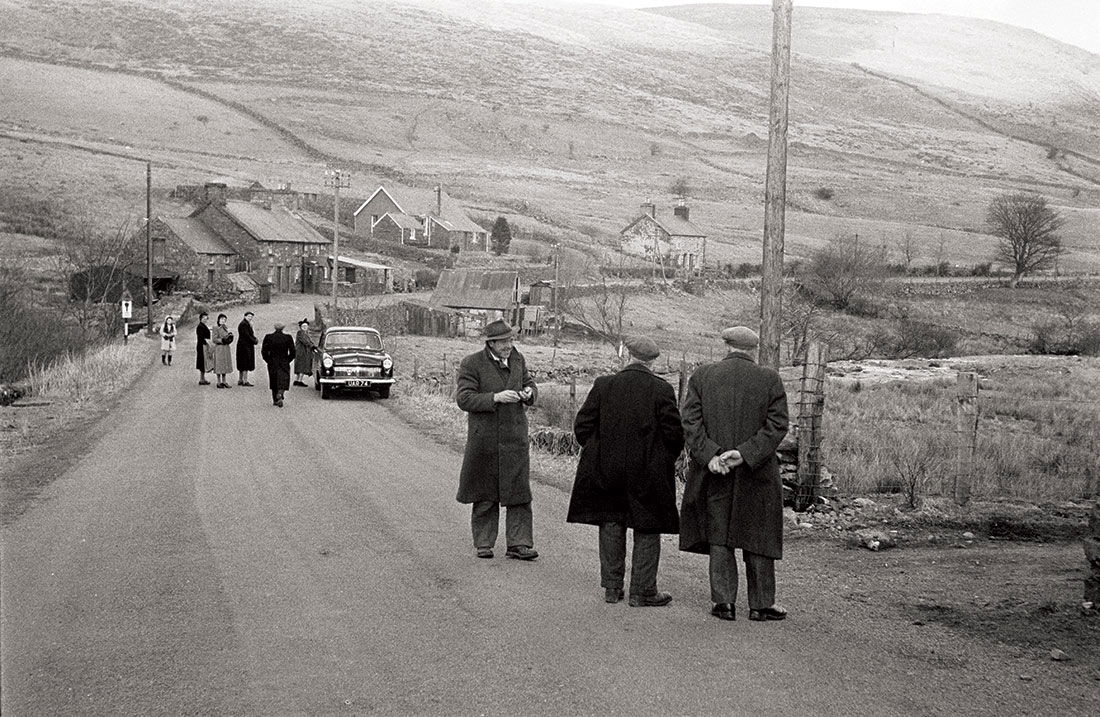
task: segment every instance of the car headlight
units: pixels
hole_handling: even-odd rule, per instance
[[[322,366],[327,369],[331,369],[334,365],[334,361],[332,357],[328,354],[324,354],[322,358]]]
[[[393,365],[393,360],[389,357],[383,358],[382,365],[383,369],[387,370],[387,371],[391,369]]]

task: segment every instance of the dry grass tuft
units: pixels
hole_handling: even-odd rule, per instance
[[[150,344],[136,336],[127,344],[117,343],[105,344],[82,354],[68,353],[45,366],[34,364],[29,366],[28,377],[32,395],[62,402],[84,402],[98,396],[113,394],[121,387],[128,384],[148,360]]]

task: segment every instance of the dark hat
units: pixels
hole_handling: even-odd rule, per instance
[[[307,318],[303,318],[302,320],[298,322],[299,327],[303,324],[308,324],[310,323],[308,319]]]
[[[748,327],[742,326],[728,328],[722,331],[721,336],[724,342],[733,349],[748,351],[756,350],[759,346],[759,337],[757,333]]]
[[[650,338],[643,336],[634,335],[625,337],[623,341],[624,346],[629,352],[631,356],[642,361],[650,361],[655,359],[660,355],[660,351],[656,343]]]
[[[504,339],[513,337],[516,334],[514,330],[505,320],[501,319],[492,322],[485,327],[484,336],[485,341],[491,341]]]

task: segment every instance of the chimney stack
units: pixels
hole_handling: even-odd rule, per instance
[[[674,216],[681,218],[686,221],[689,220],[689,209],[687,205],[683,203],[679,203],[674,209]]]
[[[646,214],[650,216],[655,218],[656,210],[655,204],[652,202],[646,202],[641,205],[641,210]]]
[[[225,206],[228,193],[227,185],[223,183],[209,182],[204,184],[204,202],[218,206]]]

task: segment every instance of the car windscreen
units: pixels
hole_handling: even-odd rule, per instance
[[[325,335],[325,349],[338,348],[356,348],[376,350],[382,350],[381,336],[373,332],[361,331],[335,331]]]

